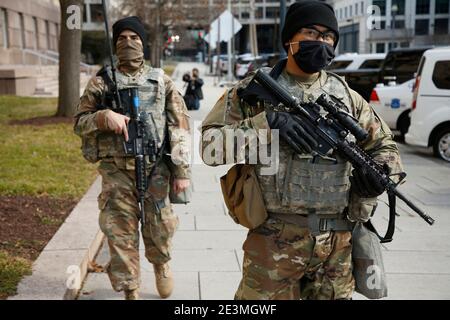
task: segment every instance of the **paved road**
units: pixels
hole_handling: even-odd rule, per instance
[[[391,244],[384,245],[383,251],[389,284],[389,299],[450,299],[450,236],[450,164],[432,157],[430,151],[421,151],[405,145],[400,145],[403,160],[408,176],[408,182],[400,188],[422,208],[436,219],[436,224],[431,228],[400,201],[395,238]],[[226,166],[214,168],[201,164],[198,157],[198,141],[194,141],[196,162],[193,167],[194,194],[192,202],[187,205],[177,205],[174,209],[180,218],[180,227],[174,238],[173,260],[170,265],[174,271],[176,289],[170,299],[232,299],[241,277],[242,265],[242,251],[241,247],[246,235],[246,230],[233,222],[227,215],[220,193],[219,178],[228,170]],[[205,98],[199,111],[191,111],[192,126],[198,137],[198,121],[204,118],[225,89],[214,85],[214,78],[205,76],[207,69],[203,64],[180,63],[173,75],[180,92],[183,85],[181,78],[183,73],[195,67],[199,68],[205,81],[204,91]],[[111,288],[107,275],[103,273],[90,273],[81,292],[80,299],[122,299],[122,294],[114,292]],[[142,299],[159,299],[156,293],[152,268],[141,251],[142,284],[141,293]],[[383,198],[380,203],[374,223],[381,229],[386,228],[388,210]],[[105,244],[97,259],[97,263],[105,264],[108,259],[108,254]],[[360,295],[355,295],[355,299],[363,299]]]

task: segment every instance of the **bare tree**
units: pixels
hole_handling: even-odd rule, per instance
[[[209,15],[204,13],[208,11],[208,4],[209,0],[133,0],[121,0],[119,6],[123,16],[135,15],[139,16],[144,23],[148,33],[151,52],[151,60],[153,65],[158,67],[160,61],[165,40],[163,36],[170,28],[181,28],[189,26],[193,24],[200,27],[207,27],[211,21]],[[226,0],[216,0],[212,9],[214,15],[218,14],[223,11]]]
[[[69,117],[73,116],[80,96],[80,72],[81,50],[81,40],[82,32],[80,24],[82,23],[83,0],[60,0],[61,16],[61,26],[59,46],[59,92],[58,107],[56,116]]]

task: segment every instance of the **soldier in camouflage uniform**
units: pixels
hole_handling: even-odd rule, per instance
[[[238,96],[238,88],[245,88],[251,78],[246,78],[223,95],[203,122],[201,126],[203,141],[207,141],[218,129],[227,140],[226,131],[233,130],[266,129],[269,136],[267,141],[261,139],[260,144],[271,142],[271,130],[279,130],[279,165],[276,174],[268,175],[262,171],[268,164],[255,163],[255,169],[269,217],[262,225],[250,231],[244,244],[243,275],[235,299],[351,299],[355,286],[352,274],[351,239],[352,222],[369,220],[377,205],[377,198],[384,190],[379,184],[352,167],[349,163],[333,152],[326,157],[315,156],[310,152],[316,145],[313,132],[308,132],[303,128],[300,120],[288,113],[273,111],[273,106],[265,104],[250,105]],[[305,0],[292,4],[288,10],[282,39],[289,56],[277,81],[294,96],[305,102],[316,99],[324,92],[336,97],[346,105],[348,110],[369,133],[369,138],[359,145],[381,164],[387,164],[392,172],[401,172],[402,168],[398,150],[390,130],[363,98],[349,87],[341,77],[322,70],[332,60],[339,37],[337,22],[332,7],[324,3],[311,0]],[[212,162],[209,154],[204,154],[209,144],[202,142],[202,159],[209,165],[225,164],[228,141],[223,141],[224,150],[216,150]],[[248,158],[249,143],[241,145],[231,142],[235,150],[234,163]]]
[[[159,151],[165,138],[169,146],[172,153],[172,159],[165,157],[157,165],[151,177],[145,200],[146,221],[141,230],[145,247],[145,256],[154,267],[157,289],[161,297],[167,298],[173,290],[173,281],[168,262],[171,258],[171,240],[178,225],[178,217],[173,213],[168,195],[171,186],[177,194],[187,188],[190,182],[189,152],[190,135],[189,116],[183,99],[170,78],[162,70],[145,65],[144,58],[145,30],[138,17],[128,17],[116,22],[113,27],[113,40],[118,60],[117,85],[119,90],[138,86],[141,111],[153,117],[155,123],[146,122],[146,133],[156,135]],[[114,291],[125,291],[125,299],[137,299],[140,282],[139,255],[139,222],[141,218],[137,200],[137,194],[135,182],[134,157],[127,157],[124,152],[123,142],[128,139],[127,125],[130,117],[110,110],[104,97],[109,88],[107,79],[111,79],[111,69],[104,69],[90,80],[81,98],[76,115],[75,133],[82,138],[82,149],[84,157],[92,162],[100,161],[98,170],[102,177],[102,191],[98,198],[100,213],[99,221],[100,227],[107,238],[111,257],[107,269]],[[146,157],[147,173],[151,172],[154,164]]]

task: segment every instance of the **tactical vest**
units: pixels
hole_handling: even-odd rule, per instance
[[[143,117],[146,130],[145,136],[149,137],[157,134],[158,148],[160,148],[163,142],[165,134],[166,119],[165,106],[165,86],[163,76],[163,69],[153,68],[144,65],[144,69],[134,77],[125,75],[120,72],[116,72],[117,84],[118,90],[126,89],[134,87],[139,87],[140,111],[144,113]],[[113,132],[97,132],[95,136],[95,144],[83,142],[83,153],[85,157],[97,161],[103,158],[112,157],[126,157],[123,144],[124,140],[123,135],[118,135]],[[109,108],[108,103],[104,101],[108,94],[108,88],[105,88],[102,104],[99,108]],[[112,78],[111,70],[107,69],[109,78]],[[103,77],[106,87],[107,83],[103,74]],[[128,112],[124,113],[129,116]]]
[[[257,165],[256,170],[266,206],[268,212],[306,215],[312,213],[320,215],[332,215],[341,214],[348,205],[350,184],[349,178],[351,170],[351,164],[335,154],[331,154],[327,157],[314,156],[310,154],[296,154],[289,145],[280,138],[279,157],[279,169],[275,175],[265,175],[260,173],[264,165]],[[290,77],[285,74],[280,75],[277,81],[293,95],[305,102],[314,101],[324,92],[331,94],[338,98],[352,110],[344,110],[354,115],[354,108],[348,86],[339,76],[329,73],[322,72],[321,79],[326,78],[325,83],[319,88],[303,89]]]

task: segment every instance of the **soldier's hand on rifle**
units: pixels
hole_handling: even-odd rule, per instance
[[[359,196],[363,198],[373,198],[377,197],[383,193],[385,189],[381,181],[377,179],[367,171],[363,169],[354,169],[352,172],[352,176],[350,176],[351,187],[354,192]],[[385,165],[384,169],[389,170]]]
[[[177,194],[183,191],[188,188],[190,184],[190,180],[188,179],[174,179],[173,182],[173,189],[176,194]]]
[[[276,112],[268,110],[266,113],[267,120],[271,129],[279,129],[280,136],[298,153],[302,153],[306,152],[309,153],[317,147],[317,135],[306,127],[302,125],[302,120],[298,116],[285,112]]]
[[[128,141],[128,133],[127,126],[130,119],[130,118],[121,114],[115,112],[111,110],[107,110],[109,111],[106,114],[106,123],[109,130],[113,131],[117,134],[123,134],[125,138],[125,141]]]

